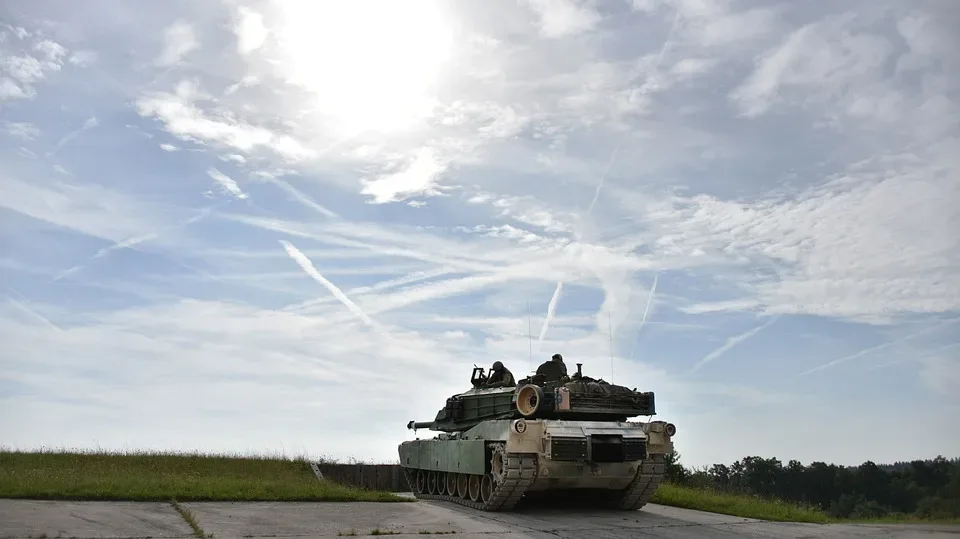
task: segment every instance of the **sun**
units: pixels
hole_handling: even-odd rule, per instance
[[[310,97],[305,109],[320,114],[325,130],[332,129],[343,135],[371,132],[391,132],[407,128],[431,110],[443,70],[451,58],[454,42],[452,29],[444,12],[441,0],[417,0],[411,3],[392,0],[285,0],[277,4],[280,10],[275,33],[279,56],[276,65],[285,80],[306,90]]]

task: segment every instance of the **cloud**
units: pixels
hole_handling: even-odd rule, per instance
[[[61,71],[67,51],[62,45],[37,33],[31,32],[22,27],[5,26],[5,28],[0,28],[0,101],[20,99],[32,99],[37,96],[36,86],[50,75]]]
[[[28,122],[17,122],[3,121],[3,127],[4,131],[7,135],[27,141],[34,140],[41,134],[39,128]]]
[[[184,21],[176,21],[165,29],[163,33],[164,42],[162,51],[156,59],[156,63],[160,66],[165,67],[169,67],[178,63],[189,53],[198,49],[200,45],[192,26]]]
[[[425,195],[437,194],[436,184],[438,177],[445,169],[445,165],[438,161],[432,149],[424,148],[418,152],[414,160],[398,171],[381,175],[365,185],[361,192],[373,197],[373,203],[380,203],[402,201],[413,195]]]
[[[727,257],[740,256],[776,267],[776,274],[759,275],[748,285],[769,312],[802,313],[853,318],[865,321],[881,321],[914,313],[943,313],[960,309],[960,296],[951,291],[960,286],[959,276],[944,265],[960,256],[958,244],[947,223],[960,222],[960,213],[950,201],[960,199],[960,189],[935,171],[954,165],[945,148],[929,151],[930,163],[917,164],[912,156],[894,156],[860,164],[819,185],[807,188],[788,200],[763,200],[748,204],[724,201],[708,196],[676,200],[673,214],[663,216],[663,234],[656,240],[662,252],[689,253],[695,249]],[[911,208],[927,207],[927,219],[919,219]],[[758,305],[746,297],[737,304],[748,309]],[[876,227],[865,227],[864,223],[876,223]]]
[[[592,29],[600,20],[599,14],[595,11],[575,0],[529,0],[530,7],[537,13],[540,20],[540,34],[548,38],[555,38],[578,34]]]
[[[245,199],[249,196],[240,189],[236,181],[235,181],[214,167],[207,170],[207,175],[212,179],[225,191],[239,199]]]
[[[251,152],[261,146],[283,157],[294,161],[308,157],[313,153],[291,137],[263,128],[232,119],[230,114],[214,111],[212,118],[194,104],[209,97],[200,91],[195,83],[189,80],[179,82],[174,93],[158,92],[150,92],[141,97],[137,103],[138,112],[143,116],[155,117],[163,123],[168,131],[182,140],[201,144],[212,143],[243,152]]]
[[[264,24],[263,17],[258,13],[243,7],[238,8],[238,19],[234,30],[237,36],[237,50],[240,54],[245,55],[255,51],[263,45],[267,37],[267,30]]]

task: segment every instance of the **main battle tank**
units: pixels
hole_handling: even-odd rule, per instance
[[[450,396],[433,421],[408,423],[408,429],[428,429],[441,432],[435,438],[404,441],[398,446],[400,462],[416,498],[443,500],[485,511],[508,511],[523,498],[585,498],[617,509],[634,510],[646,505],[662,480],[665,472],[664,455],[672,451],[676,426],[663,421],[642,422],[628,421],[630,417],[655,415],[654,392],[643,392],[583,376],[580,362],[574,375],[564,376],[560,364],[550,361],[541,365],[536,374],[507,387],[489,387],[483,367],[474,367],[471,390]]]

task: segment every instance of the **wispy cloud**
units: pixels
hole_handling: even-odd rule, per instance
[[[583,2],[575,0],[528,0],[530,5],[535,11],[539,18],[541,35],[548,38],[558,38],[581,33],[592,29],[601,19],[600,15]]]
[[[267,37],[268,31],[264,24],[263,16],[259,13],[242,6],[238,8],[236,26],[233,28],[237,36],[237,51],[242,55],[248,54],[260,48],[264,43]]]
[[[192,25],[184,21],[180,20],[175,22],[166,28],[163,33],[163,48],[156,60],[157,65],[164,67],[169,67],[174,65],[181,61],[187,54],[199,48],[199,42],[197,38]]]
[[[17,122],[3,121],[3,130],[7,135],[27,141],[34,140],[41,134],[39,128],[28,122]]]
[[[37,96],[37,85],[45,81],[47,77],[61,71],[68,50],[60,44],[39,32],[31,31],[20,26],[12,26],[5,24],[0,30],[0,103],[6,100],[30,100]]]
[[[435,194],[440,192],[436,187],[439,175],[447,168],[437,157],[431,148],[425,148],[420,150],[409,164],[403,165],[401,170],[381,175],[367,183],[361,192],[373,197],[372,202],[381,203],[402,201],[415,194]]]
[[[219,185],[221,189],[229,193],[239,199],[247,199],[248,195],[242,191],[236,181],[217,169],[212,167],[207,170],[207,175]]]

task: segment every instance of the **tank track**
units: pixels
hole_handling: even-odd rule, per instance
[[[636,477],[632,481],[615,499],[611,500],[613,507],[624,510],[638,510],[647,504],[665,477],[665,464],[663,460],[663,455],[653,455],[644,460],[638,470]]]
[[[494,483],[491,495],[487,502],[472,500],[468,491],[465,496],[438,493],[431,494],[425,490],[421,492],[417,487],[417,475],[420,470],[415,468],[403,468],[407,480],[416,498],[427,500],[445,501],[484,511],[507,511],[513,509],[537,477],[537,461],[535,455],[506,453],[504,458],[503,481],[498,484]],[[662,455],[652,455],[638,467],[637,475],[624,490],[609,492],[608,497],[601,496],[600,500],[606,500],[606,506],[621,510],[638,510],[647,504],[665,477],[665,466]],[[439,491],[442,476],[439,472],[436,476]],[[594,501],[598,501],[594,492]],[[467,476],[480,478],[482,476]]]
[[[437,490],[444,493],[431,494],[426,490],[420,491],[417,486],[417,473],[421,470],[414,468],[402,468],[416,498],[420,499],[445,501],[484,511],[503,511],[512,509],[520,501],[527,489],[536,478],[538,468],[536,456],[527,454],[505,453],[503,461],[502,482],[496,484],[491,473],[485,475],[491,479],[492,491],[487,501],[483,502],[480,496],[477,501],[472,500],[468,489],[463,496],[455,494],[447,494],[444,488],[440,487],[440,477],[445,478],[445,474],[437,473]],[[482,481],[483,476],[469,474],[468,478],[476,478]]]

